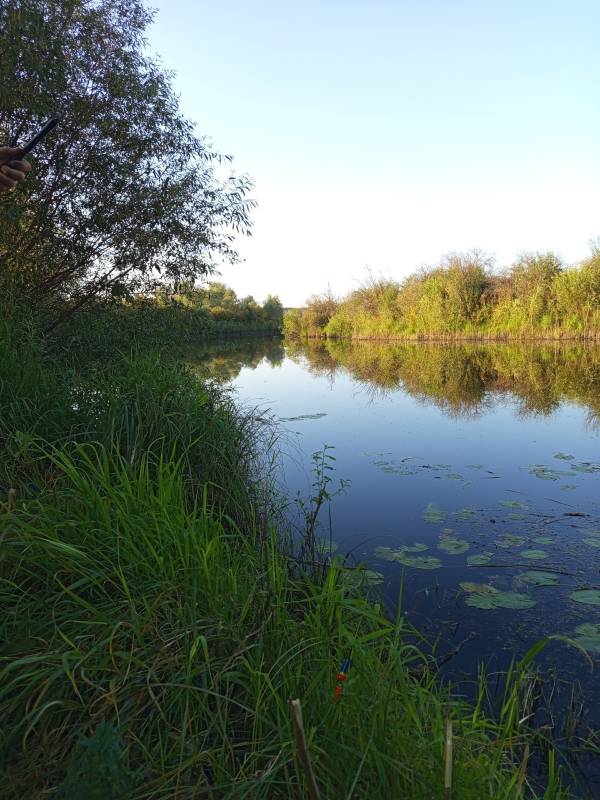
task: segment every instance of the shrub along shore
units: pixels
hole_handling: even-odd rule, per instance
[[[106,353],[97,359],[65,342],[48,358],[47,343],[28,314],[4,309],[0,325],[0,569],[2,584],[0,676],[0,767],[4,797],[123,798],[343,798],[392,797],[474,800],[528,797],[564,798],[556,752],[531,725],[529,657],[512,672],[498,717],[492,719],[483,682],[477,703],[469,704],[438,682],[401,611],[391,618],[367,590],[368,572],[322,561],[310,540],[319,501],[308,501],[304,538],[292,535],[267,476],[273,431],[254,414],[241,412],[226,393],[157,355]],[[352,661],[339,703],[334,701],[337,671],[347,657]],[[288,700],[301,700],[304,737],[294,730]],[[316,778],[311,790],[307,757]],[[297,758],[298,740],[308,756]]]
[[[522,255],[511,267],[500,272],[493,271],[493,261],[478,252],[449,255],[437,266],[411,275],[400,283],[390,279],[370,279],[367,283],[339,301],[329,293],[310,298],[303,309],[290,309],[284,316],[284,332],[289,337],[314,338],[470,340],[543,339],[579,339],[600,340],[600,247],[593,244],[590,256],[579,264],[568,267],[558,256],[550,252]]]

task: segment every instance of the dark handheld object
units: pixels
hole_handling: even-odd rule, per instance
[[[45,124],[36,135],[20,148],[19,157],[22,157],[28,153],[60,122],[59,117],[51,117]]]

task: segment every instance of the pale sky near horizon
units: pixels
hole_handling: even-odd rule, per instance
[[[519,251],[553,249],[571,263],[587,256],[590,239],[600,236],[600,0],[303,0],[147,0],[157,11],[148,46],[175,75],[174,83],[184,114],[196,122],[198,133],[211,137],[216,150],[234,155],[234,170],[253,176],[257,203],[252,238],[238,242],[244,263],[222,267],[222,279],[242,295],[278,294],[285,305],[300,305],[311,294],[330,287],[338,295],[353,289],[365,276],[365,269],[400,279],[421,265],[434,263],[446,252],[477,247],[496,256],[498,265],[508,264]]]

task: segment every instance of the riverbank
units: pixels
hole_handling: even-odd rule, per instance
[[[447,344],[458,343],[547,342],[600,342],[600,331],[588,331],[576,332],[558,329],[553,331],[490,332],[484,331],[475,332],[405,333],[362,334],[358,333],[346,336],[330,335],[326,333],[288,334],[286,338],[292,341],[319,341],[356,342],[437,343]]]
[[[554,752],[528,724],[531,653],[515,672],[497,722],[486,716],[485,686],[475,707],[438,685],[402,613],[391,620],[366,592],[371,574],[336,562],[325,570],[311,558],[298,562],[298,547],[279,513],[282,504],[269,486],[265,465],[271,429],[253,415],[241,413],[227,396],[179,367],[148,353],[112,356],[88,370],[82,350],[64,366],[47,358],[47,345],[28,316],[5,313],[0,330],[0,471],[3,598],[1,719],[2,776],[8,797],[39,796],[290,798],[308,796],[304,772],[296,758],[288,699],[301,699],[308,750],[322,797],[443,797],[445,780],[457,798],[565,797]],[[537,795],[527,776],[532,753],[548,762]],[[334,702],[337,671],[347,657],[352,661],[339,703]],[[447,772],[449,722],[452,730],[452,773]],[[76,354],[63,340],[63,352]]]
[[[600,249],[593,244],[590,256],[577,264],[568,266],[552,252],[522,254],[510,267],[498,272],[492,260],[477,251],[448,254],[436,267],[424,268],[400,281],[369,276],[364,285],[340,299],[329,293],[311,296],[304,308],[287,310],[284,319],[285,335],[302,337],[323,336],[342,339],[423,340],[449,341],[476,340],[571,339],[600,340]]]

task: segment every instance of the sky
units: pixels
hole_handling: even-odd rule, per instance
[[[240,295],[261,299],[277,293],[286,307],[301,305],[309,295],[329,288],[339,296],[359,286],[368,273],[401,279],[422,265],[435,264],[444,253],[478,248],[496,256],[498,268],[510,263],[520,251],[552,249],[571,263],[586,257],[591,239],[600,236],[600,6],[597,0],[203,0],[148,0],[157,11],[147,46],[175,76],[174,85],[184,114],[196,123],[198,133],[210,137],[216,150],[234,156],[233,168],[254,178],[253,237],[238,241],[243,263],[222,266],[222,278]]]

